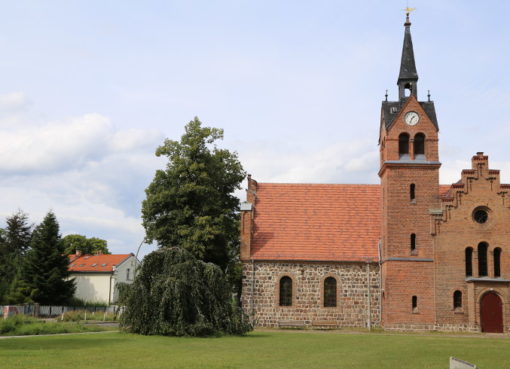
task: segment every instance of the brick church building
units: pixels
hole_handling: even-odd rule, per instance
[[[510,185],[500,183],[499,170],[490,169],[487,156],[479,151],[472,159],[472,167],[461,172],[459,181],[450,185],[439,185],[438,122],[433,100],[420,101],[418,97],[418,76],[415,64],[409,19],[407,15],[398,85],[399,100],[382,102],[379,140],[380,156],[380,185],[259,183],[248,176],[247,201],[241,205],[241,259],[243,263],[243,307],[258,327],[366,327],[381,326],[387,329],[410,329],[503,332],[510,330]]]

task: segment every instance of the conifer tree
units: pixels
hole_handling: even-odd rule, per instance
[[[30,245],[31,240],[32,226],[29,222],[27,214],[20,210],[6,219],[7,227],[0,232],[0,303],[10,303],[19,301],[7,300],[7,296],[19,279],[21,275],[24,258]]]
[[[32,235],[31,249],[27,255],[23,273],[23,289],[30,291],[29,296],[25,295],[28,299],[41,304],[53,304],[55,305],[64,304],[73,296],[75,287],[74,280],[69,280],[70,274],[68,270],[68,266],[69,262],[68,258],[64,253],[63,246],[59,232],[59,225],[53,212],[49,212],[41,223],[35,229]]]

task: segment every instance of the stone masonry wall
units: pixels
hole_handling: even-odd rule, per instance
[[[369,303],[370,298],[370,304],[371,326],[380,326],[380,281],[379,266],[375,264],[368,264],[369,272],[366,263],[320,263],[256,262],[245,262],[243,266],[243,283],[242,304],[245,311],[253,320],[256,326],[269,327],[278,327],[283,321],[298,321],[307,326],[318,326],[325,325],[329,327],[367,327]],[[324,279],[331,276],[337,279],[337,307],[324,307],[323,298]],[[292,306],[279,306],[279,281],[284,276],[289,276],[293,282],[293,295]],[[368,287],[370,285],[370,297]]]

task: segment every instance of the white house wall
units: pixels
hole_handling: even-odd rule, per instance
[[[89,302],[96,302],[107,303],[109,302],[110,286],[110,279],[111,273],[72,273],[70,278],[74,278],[76,288],[75,293],[75,297]]]

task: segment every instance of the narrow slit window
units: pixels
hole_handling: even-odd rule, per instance
[[[456,290],[453,295],[453,307],[454,309],[458,309],[462,308],[462,292],[458,290]]]
[[[282,306],[292,306],[292,280],[289,276],[285,276],[280,279],[279,294],[279,305]]]
[[[465,250],[465,264],[466,276],[468,277],[472,276],[472,260],[473,248],[469,247],[468,246]]]
[[[418,300],[417,296],[412,296],[412,310],[413,312],[417,312],[418,306]]]
[[[416,200],[415,190],[415,186],[416,187],[414,183],[413,183],[411,184],[410,185],[410,201],[413,202]]]
[[[487,261],[487,256],[488,244],[484,242],[481,242],[478,246],[478,265],[479,277],[487,276],[488,274]]]
[[[494,264],[494,277],[500,277],[501,275],[501,268],[500,264],[501,260],[501,248],[496,248],[495,247],[493,256]]]
[[[337,305],[336,297],[337,295],[337,283],[336,279],[332,277],[329,277],[324,280],[324,307],[336,307]]]
[[[410,246],[411,252],[415,252],[416,250],[416,234],[412,233],[414,234],[411,234],[410,239]]]
[[[399,157],[403,159],[409,158],[409,134],[405,133],[401,133],[399,136]]]

